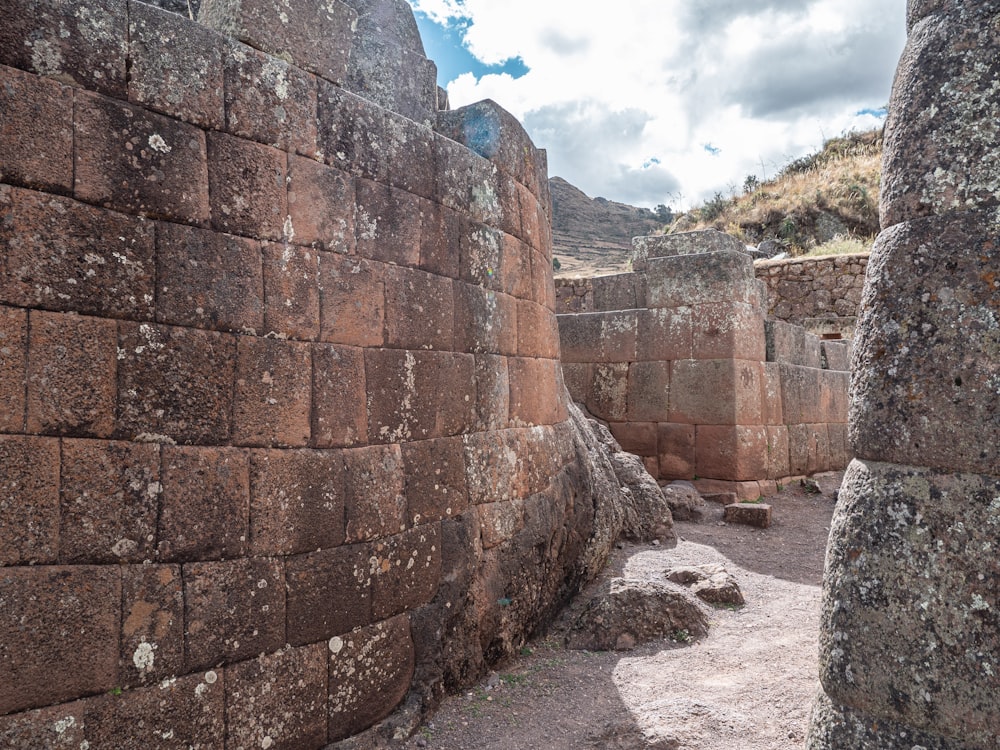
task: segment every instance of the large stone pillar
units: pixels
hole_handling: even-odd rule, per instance
[[[864,748],[883,750],[975,750],[1000,747],[1000,419],[1000,30],[1000,3],[996,0],[909,0],[909,40],[897,73],[886,132],[881,213],[883,230],[871,257],[854,356],[850,433],[856,459],[848,470],[831,534],[824,587],[820,668],[823,691],[814,709],[809,745],[812,750]]]

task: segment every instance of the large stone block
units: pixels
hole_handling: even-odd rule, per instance
[[[288,159],[288,207],[292,228],[288,241],[318,249],[345,254],[353,254],[355,250],[355,180],[351,175],[338,169],[331,168],[310,158],[290,155]]]
[[[724,302],[759,304],[759,293],[756,287],[752,260],[746,253],[731,251],[649,259],[647,275],[647,305],[651,308],[674,308],[683,306]]]
[[[974,212],[914,221],[892,227],[879,236],[872,257],[855,347],[852,389],[851,440],[856,456],[867,459],[995,474],[1000,460],[1000,321],[997,310],[1000,257],[996,220],[992,212]]]
[[[419,266],[421,239],[420,201],[418,197],[405,191],[365,179],[358,179],[356,184],[357,198],[356,221],[357,251],[363,257],[383,262],[413,267]]]
[[[387,141],[385,111],[373,103],[320,79],[318,83],[317,136],[319,151],[327,164],[354,175],[379,182],[387,182],[389,173],[388,155],[384,146]]]
[[[372,569],[370,544],[352,545],[290,557],[286,560],[288,642],[297,645],[325,640],[371,623]]]
[[[290,239],[285,237],[289,224],[287,217],[286,154],[274,148],[244,140],[219,132],[209,132],[207,150],[212,223],[215,229],[259,239],[277,240]]]
[[[595,277],[593,281],[594,309],[598,311],[607,311],[636,309],[644,306],[645,288],[640,275],[635,273],[626,273],[607,276]]]
[[[208,177],[205,134],[198,128],[126,103],[86,92],[77,92],[74,104],[74,190],[76,197],[87,202],[145,216],[202,225],[209,217]]]
[[[297,153],[311,158],[317,155],[317,85],[314,77],[284,60],[264,53],[234,41],[225,52],[225,130],[235,136],[252,140],[292,153]]]
[[[185,620],[185,670],[189,672],[278,650],[285,644],[285,576],[283,562],[269,558],[251,558],[214,562],[198,562],[185,565],[183,571]]]
[[[263,250],[264,317],[264,335],[275,335],[280,338],[315,340],[319,337],[320,325],[319,262],[318,253],[310,249],[275,243],[265,243]]]
[[[822,385],[820,380],[821,371],[815,368],[789,364],[780,364],[781,398],[781,406],[784,424],[792,425],[814,423],[822,420],[821,411]]]
[[[379,540],[373,546],[372,564],[374,568],[372,614],[374,619],[384,619],[409,610],[414,610],[431,601],[437,591],[441,575],[441,551],[440,524],[424,524],[397,535]]]
[[[791,475],[809,475],[829,468],[830,445],[828,428],[826,422],[816,424],[788,424],[789,460],[789,470]]]
[[[155,557],[159,497],[161,490],[159,445],[68,439],[63,441],[60,492],[61,518],[60,543],[60,561],[64,563],[94,563],[141,562]]]
[[[164,446],[162,456],[162,481],[163,487],[158,525],[159,532],[158,549],[160,560],[179,561],[230,558],[246,553],[249,509],[249,470],[247,454],[243,451],[226,448],[185,448]]]
[[[669,401],[671,364],[667,362],[635,362],[630,365],[628,379],[628,419],[632,422],[666,422],[669,418]]]
[[[353,9],[338,0],[323,2],[291,5],[281,0],[245,0],[235,3],[224,0],[202,0],[198,18],[199,22],[277,57],[290,60],[296,65],[338,85],[345,81],[357,15]]]
[[[0,307],[0,404],[4,404],[0,411],[0,432],[23,432],[25,423],[25,390],[27,359],[28,319],[27,312],[14,308]]]
[[[993,553],[1000,516],[1000,482],[994,477],[854,460],[845,478],[831,531],[823,601],[821,641],[821,678],[828,697],[877,719],[882,718],[959,740],[943,747],[987,748],[1000,736],[1000,623],[994,613],[1000,567]],[[894,741],[888,747],[904,747]]]
[[[691,311],[692,331],[692,359],[717,359],[730,358],[757,361],[765,361],[764,312],[761,307],[743,303],[728,303],[721,300],[713,304],[693,306]]]
[[[406,443],[401,447],[405,478],[405,494],[407,502],[408,523],[417,526],[460,515],[468,506],[468,495],[464,449],[461,437]]]
[[[696,437],[696,472],[699,477],[737,481],[752,481],[768,478],[768,442],[767,428],[760,426],[742,426],[698,425]]]
[[[641,361],[668,361],[692,359],[693,325],[692,320],[693,310],[688,307],[647,309],[638,311],[637,359]]]
[[[324,253],[319,260],[319,277],[321,341],[358,346],[380,346],[384,343],[385,305],[385,265],[356,258],[349,258],[331,253]]]
[[[60,455],[59,441],[55,439],[15,436],[0,436],[0,565],[44,564],[57,562],[60,528],[59,489]]]
[[[154,311],[154,239],[152,222],[96,208],[65,198],[0,185],[0,243],[5,249],[5,262],[0,265],[0,300],[11,305],[70,311],[116,318],[152,320]]]
[[[568,362],[597,363],[628,363],[636,360],[640,312],[635,310],[624,311],[587,313],[557,316],[563,360]]]
[[[517,426],[536,425],[551,425],[566,419],[566,410],[563,401],[564,388],[559,360],[510,357],[508,364],[510,383],[510,415],[511,423]]]
[[[644,457],[654,457],[658,455],[658,425],[653,422],[628,422],[624,423],[609,423],[609,429],[623,450]]]
[[[400,445],[378,445],[344,451],[346,483],[345,494],[346,537],[348,542],[370,541],[403,531],[408,527],[406,507],[405,483]]]
[[[659,479],[690,479],[696,475],[696,426],[687,424],[661,423],[658,427],[658,453]]]
[[[119,685],[130,686],[156,683],[184,672],[184,617],[181,569],[180,565],[161,565],[141,564],[122,567],[122,615],[119,678]]]
[[[519,301],[508,295],[463,282],[454,282],[455,321],[454,330],[454,347],[456,351],[476,353],[490,353],[513,355],[517,353],[518,337],[518,315]]]
[[[103,701],[103,696],[66,703],[45,708],[0,716],[0,742],[6,750],[35,750],[40,747],[49,750],[79,750],[80,745],[87,741],[85,737],[84,711],[86,706],[96,701]]]
[[[556,316],[547,308],[527,299],[522,299],[517,301],[517,321],[518,355],[522,357],[533,357],[551,359],[558,359],[560,354],[559,333]]]
[[[822,362],[824,369],[839,371],[850,371],[851,347],[849,343],[845,341],[833,340],[821,340]]]
[[[438,275],[459,278],[461,264],[460,255],[460,239],[468,222],[462,213],[433,201],[420,201],[421,220],[420,253],[419,268]]]
[[[345,87],[361,96],[417,122],[432,123],[436,108],[437,90],[437,66],[422,54],[407,49],[382,36],[381,29],[367,25],[358,28],[351,51]]]
[[[222,37],[174,13],[155,8],[149,4],[129,1],[129,56],[128,99],[132,102],[184,121],[210,129],[221,130],[225,122],[223,63],[225,43]]]
[[[320,643],[303,648],[289,648],[226,668],[226,709],[227,742],[235,747],[262,748],[320,747],[325,743],[327,734],[326,700],[327,696],[327,644]]]
[[[366,442],[368,431],[368,416],[366,404],[366,376],[363,350],[351,347],[316,344],[313,348],[313,388],[312,399],[311,440],[313,447],[324,448],[352,446]]]
[[[4,6],[5,23],[0,31],[0,63],[15,67],[122,99],[126,98],[128,17],[125,0],[95,0],[84,5],[71,0],[12,0]]]
[[[746,248],[739,240],[732,236],[714,229],[703,230],[663,235],[637,237],[633,239],[631,260],[634,269],[638,271],[647,269],[649,259],[697,255],[722,252],[734,252],[746,254]]]
[[[142,436],[164,436],[181,443],[219,444],[230,439],[236,341],[233,335],[192,329],[120,322],[118,330],[118,374],[117,437],[132,439]]]
[[[594,364],[591,370],[591,380],[586,407],[592,414],[607,421],[626,421],[628,414],[628,384],[629,364],[626,362],[614,364]]]
[[[782,425],[766,426],[767,434],[768,479],[780,480],[792,475],[790,464],[789,427]],[[846,466],[846,462],[835,468]]]
[[[508,358],[490,354],[476,354],[474,372],[477,395],[475,429],[480,430],[494,430],[508,427],[510,415],[510,382]]]
[[[564,361],[562,364],[563,378],[571,399],[575,402],[584,404],[588,401],[590,389],[593,381],[593,371],[594,365],[582,363],[568,363]]]
[[[781,425],[785,424],[783,408],[782,383],[782,365],[776,362],[768,361],[763,364],[762,395],[762,422],[767,425]]]
[[[438,276],[418,270],[396,266],[387,266],[385,273],[385,298],[386,346],[404,349],[431,349],[452,351],[454,342],[455,308],[452,279]]]
[[[67,193],[72,190],[73,160],[73,90],[57,82],[38,77],[6,66],[0,66],[0,140],[5,144],[0,154],[0,182],[45,190]]]
[[[502,292],[504,288],[501,277],[502,256],[504,243],[504,232],[482,223],[469,221],[461,225],[461,234],[459,238],[459,252],[460,260],[459,277],[462,281],[498,292]]]
[[[46,567],[22,567],[5,570],[0,579],[0,669],[5,678],[0,683],[0,714],[62,702],[85,695],[111,690],[118,682],[118,646],[114,634],[118,632],[121,614],[121,573],[117,566]]]
[[[238,445],[302,447],[310,442],[311,400],[314,380],[312,370],[312,348],[310,344],[246,336],[238,339],[233,416],[233,442]]]
[[[703,425],[755,425],[761,423],[762,411],[762,364],[757,362],[726,359],[722,360],[680,360],[672,363],[670,387],[670,422]]]
[[[345,472],[341,451],[308,451],[263,450],[252,452],[250,462],[250,498],[249,549],[252,555],[287,555],[340,546],[344,541]]]
[[[53,434],[98,437],[109,437],[114,430],[116,351],[117,341],[115,321],[56,313],[34,311],[29,314],[29,352],[27,372],[27,428],[30,433]]]
[[[156,225],[157,269],[157,322],[206,329],[261,332],[264,322],[264,295],[261,248],[258,242],[202,229],[164,222]]]

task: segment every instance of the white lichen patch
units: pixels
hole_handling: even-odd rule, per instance
[[[155,151],[166,154],[171,152],[172,148],[168,145],[161,135],[155,133],[149,136],[148,141],[149,146]]]

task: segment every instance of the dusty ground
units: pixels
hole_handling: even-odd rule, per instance
[[[691,646],[664,640],[619,653],[574,652],[562,648],[558,622],[548,637],[530,644],[519,659],[503,666],[474,688],[447,700],[436,714],[405,746],[443,750],[565,750],[584,748],[615,750],[769,750],[803,747],[810,703],[818,687],[816,676],[819,597],[824,551],[837,488],[842,475],[838,473],[818,477],[821,494],[811,494],[794,484],[772,499],[773,524],[768,530],[721,524],[721,506],[711,507],[700,523],[677,522],[679,542],[675,548],[626,545],[617,552],[606,575],[656,576],[672,565],[722,562],[737,578],[748,604],[740,610],[714,609],[709,636]]]

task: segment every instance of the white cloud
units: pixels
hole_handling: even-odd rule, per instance
[[[441,22],[463,24],[466,48],[484,64],[498,64],[519,56],[530,71],[517,79],[507,74],[459,77],[447,85],[453,108],[491,97],[522,120],[538,146],[548,149],[550,174],[562,176],[589,194],[651,206],[666,201],[685,207],[742,183],[746,175],[770,176],[784,162],[820,147],[822,140],[850,129],[878,124],[878,117],[857,114],[886,104],[892,75],[905,38],[905,0],[632,0],[612,5],[587,0],[410,0],[414,8]]]

